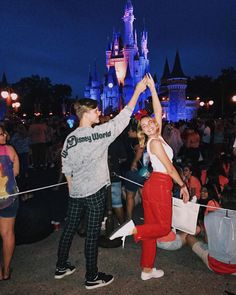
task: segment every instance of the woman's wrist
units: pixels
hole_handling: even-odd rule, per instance
[[[180,189],[186,188],[186,184],[184,182],[181,186],[180,184]]]

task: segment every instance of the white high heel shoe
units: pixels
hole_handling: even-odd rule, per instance
[[[122,237],[122,248],[124,248],[125,238],[128,236],[133,234],[133,229],[134,231],[135,226],[134,222],[131,220],[123,224],[119,227],[111,234],[109,238],[110,240],[114,240],[114,239]]]

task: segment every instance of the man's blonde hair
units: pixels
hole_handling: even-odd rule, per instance
[[[78,115],[79,120],[81,120],[84,114],[85,113],[90,110],[92,109],[96,109],[98,106],[98,105],[97,101],[89,98],[79,99],[74,105],[74,108],[76,112],[77,117]]]

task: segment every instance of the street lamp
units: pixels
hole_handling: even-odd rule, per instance
[[[206,116],[206,111],[207,113],[214,104],[214,100],[211,99],[206,101],[201,101],[199,102],[199,106],[203,109],[205,109],[203,113],[205,113]]]
[[[236,95],[233,95],[232,98],[232,102],[235,103],[236,103]]]
[[[6,106],[5,114],[3,115],[9,115],[10,109],[10,107],[16,108],[18,110],[19,106],[20,108],[20,103],[18,102],[16,102],[18,98],[18,95],[10,89],[8,91],[8,89],[6,90],[2,90],[1,93],[1,97],[4,101],[4,103]],[[14,102],[15,104],[13,107]],[[12,103],[13,100],[13,105]]]
[[[11,100],[15,101],[16,99],[17,101],[18,95],[16,93],[4,90],[2,91],[1,92],[1,96],[3,99],[7,99],[6,100],[7,105],[10,105],[11,104]]]
[[[21,105],[21,103],[19,102],[13,102],[12,104],[12,108],[13,108],[16,113]]]
[[[204,105],[207,109],[212,106],[213,106],[214,102],[213,100],[211,100],[204,102],[205,101],[200,101],[199,105],[202,107],[204,107]]]

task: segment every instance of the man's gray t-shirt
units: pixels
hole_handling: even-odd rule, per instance
[[[75,198],[83,198],[94,194],[104,186],[110,184],[110,179],[108,165],[108,147],[125,128],[128,124],[133,110],[126,106],[115,118],[106,123],[92,127],[79,127],[67,136],[63,148],[61,155],[62,155],[62,172],[67,176],[72,176],[72,184],[70,192],[70,197]]]

